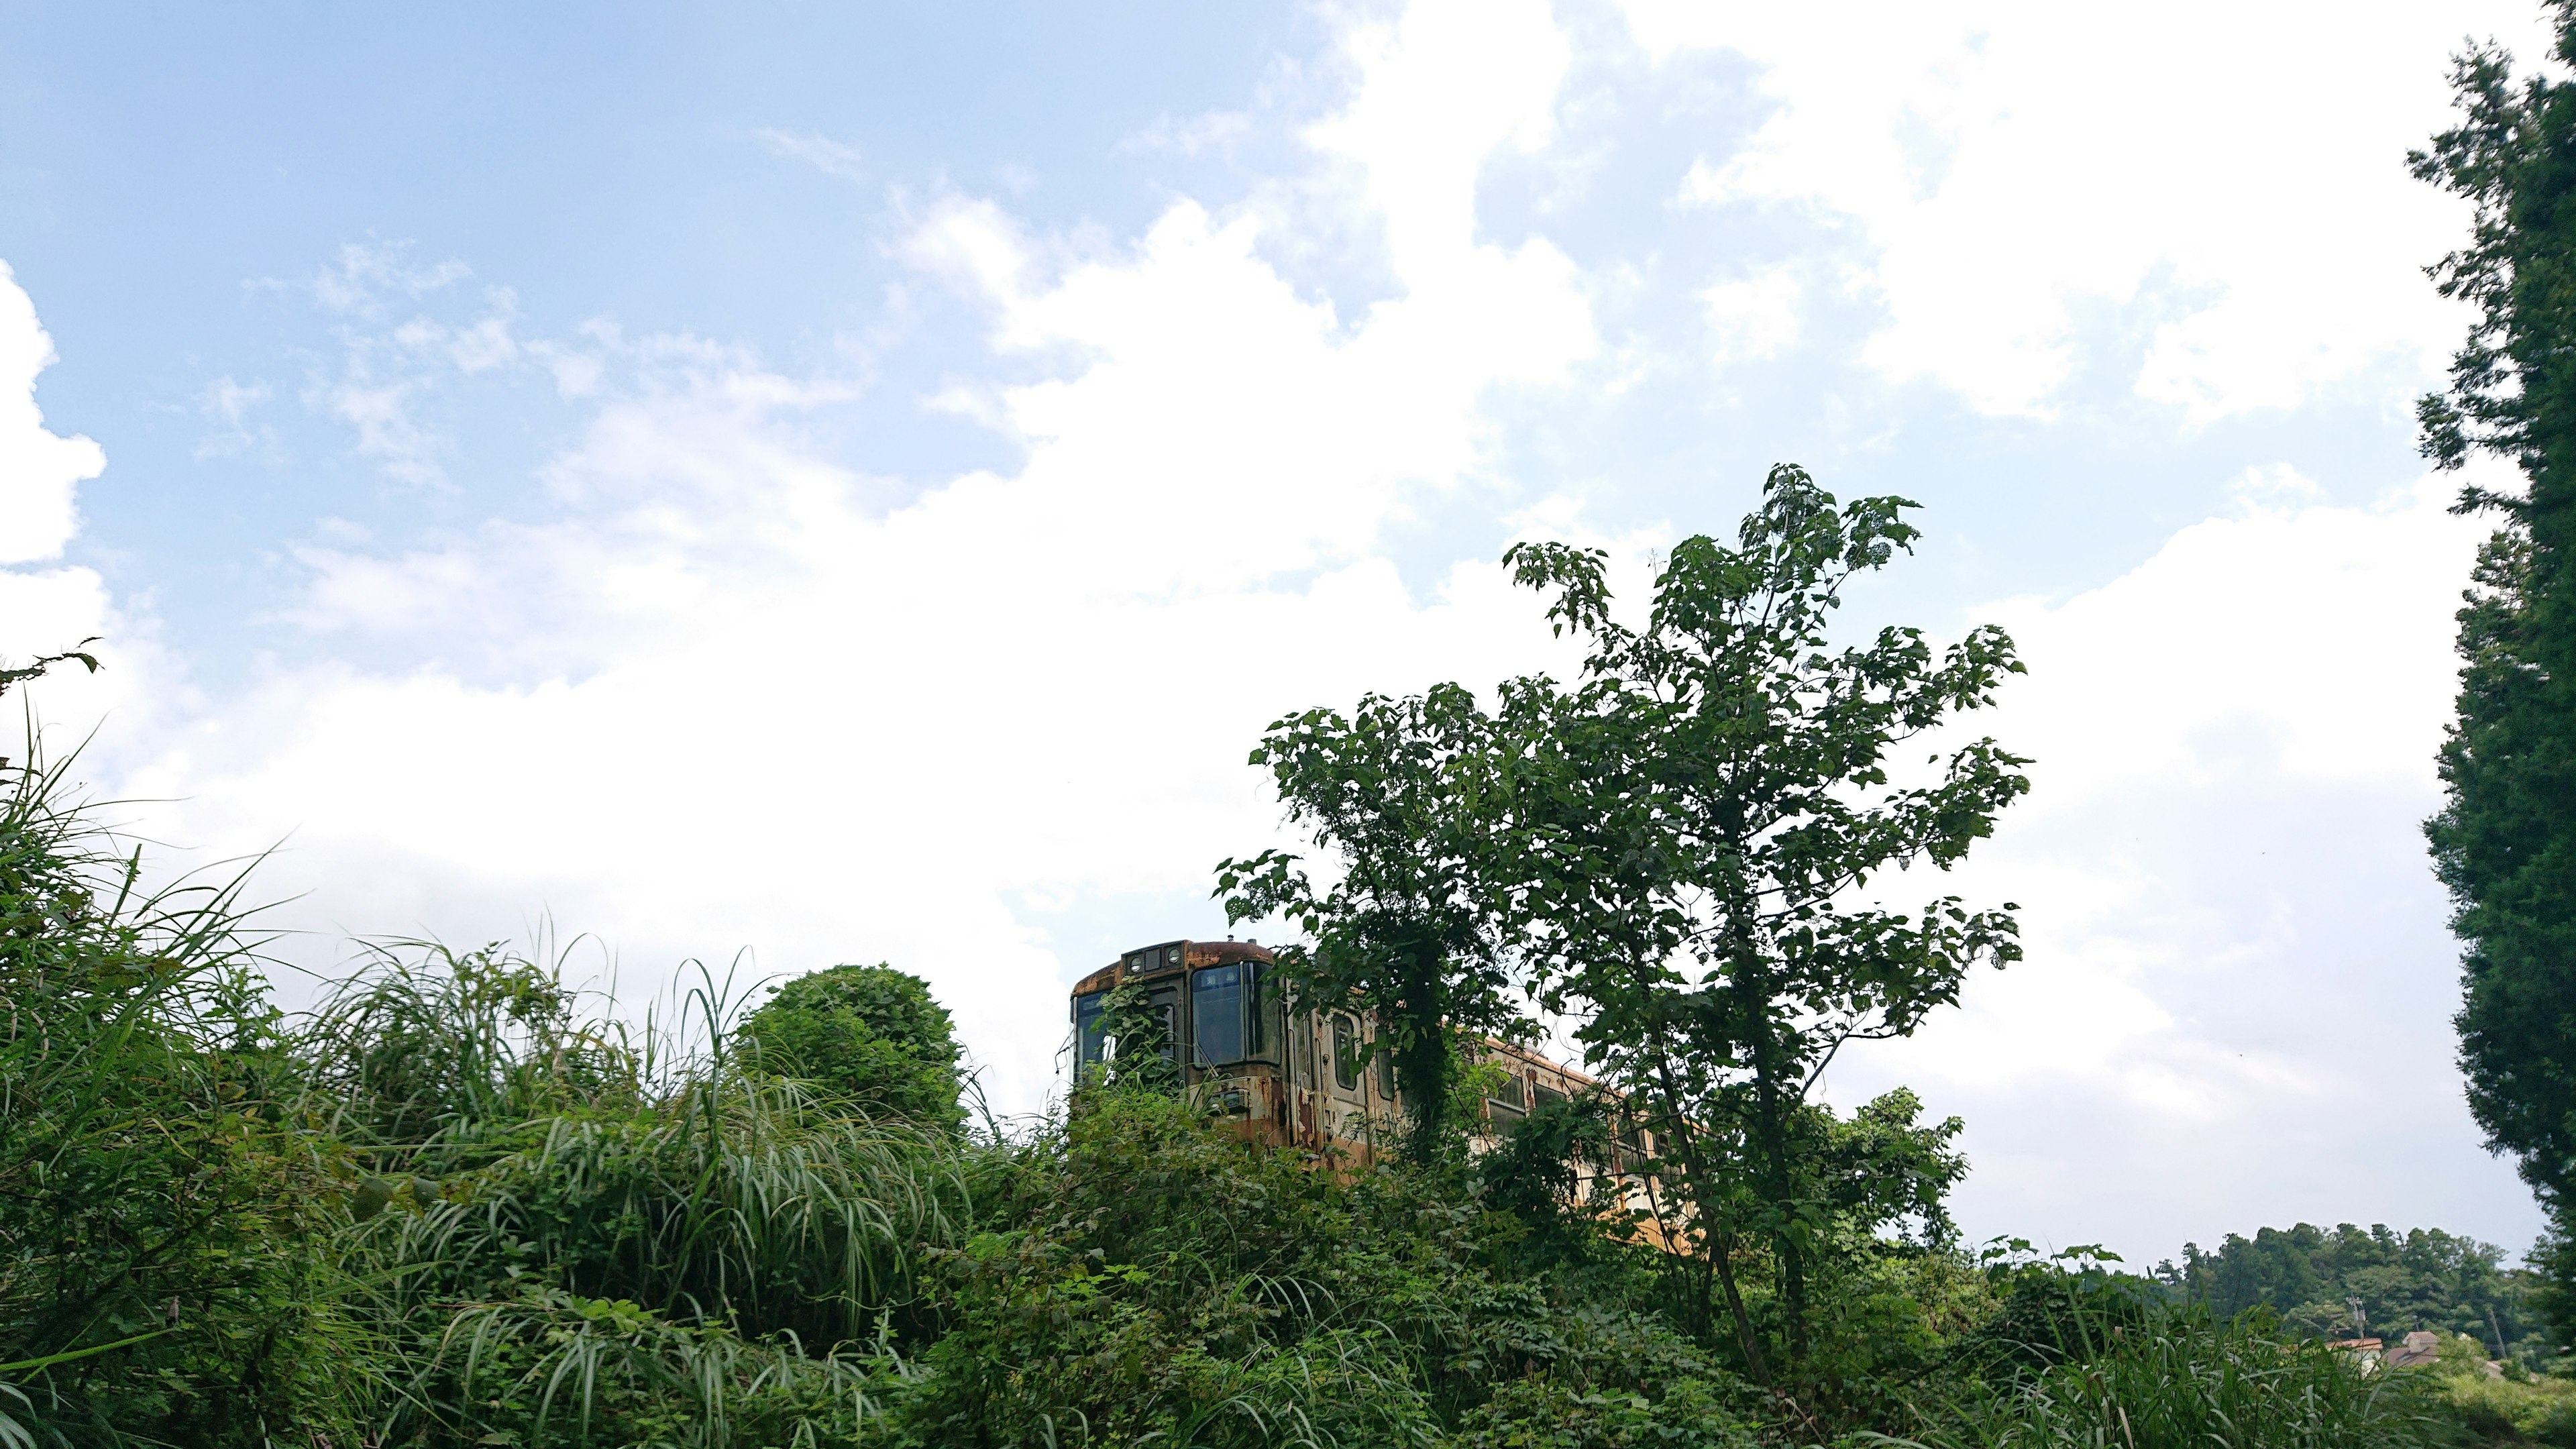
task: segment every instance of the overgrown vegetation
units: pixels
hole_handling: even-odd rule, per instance
[[[59,771],[13,780],[7,1193],[0,1195],[10,1445],[1154,1445],[1757,1446],[1899,1435],[1919,1443],[2426,1444],[2443,1402],[2374,1385],[2349,1363],[2116,1292],[2098,1270],[1967,1253],[1948,1236],[1938,1191],[1957,1170],[1880,1172],[1889,1155],[1947,1151],[1902,1095],[1845,1120],[1810,1110],[1836,1175],[1837,1274],[1818,1283],[1815,1333],[1853,1387],[1827,1396],[1756,1387],[1727,1334],[1695,1335],[1676,1314],[1662,1258],[1574,1200],[1575,1165],[1617,1130],[1601,1101],[1555,1103],[1494,1152],[1347,1176],[1241,1142],[1166,1077],[1097,1082],[1055,1114],[1005,1135],[961,1131],[948,1099],[909,1119],[870,1093],[907,1080],[921,1053],[876,1056],[890,1083],[785,1077],[738,1032],[618,1026],[538,964],[506,951],[388,945],[309,1019],[281,1021],[244,971],[257,944],[224,888],[119,904],[133,869],[58,801]],[[2112,1422],[2137,1428],[2131,1441],[2083,1436]]]
[[[1891,785],[1881,758],[2011,668],[2008,642],[1982,634],[1941,658],[1905,630],[1838,652],[1821,635],[1837,587],[1911,537],[1889,499],[1844,510],[1791,469],[1731,549],[1698,539],[1674,554],[1646,631],[1615,627],[1591,556],[1532,553],[1524,570],[1598,646],[1584,683],[1515,682],[1498,713],[1389,700],[1272,741],[1284,791],[1366,877],[1316,892],[1285,856],[1231,868],[1239,899],[1291,908],[1314,927],[1296,989],[1441,1010],[1392,1035],[1417,1115],[1401,1158],[1364,1170],[1246,1143],[1192,1094],[1138,992],[1112,993],[1116,1056],[1038,1120],[968,1119],[950,1020],[919,979],[882,965],[806,975],[738,1019],[710,983],[640,1023],[567,986],[557,964],[503,947],[377,942],[313,1011],[290,1020],[270,1006],[238,878],[143,891],[144,863],[75,807],[61,766],[8,768],[0,843],[0,1445],[617,1446],[1468,1446],[1521,1449],[1860,1444],[2406,1445],[2561,1434],[2559,1388],[2449,1353],[2450,1374],[2376,1375],[2260,1311],[2228,1318],[2152,1279],[1960,1241],[1947,1212],[1959,1127],[1899,1090],[1844,1115],[1813,1099],[1814,1071],[1852,1037],[1911,1029],[1978,958],[2009,958],[2010,918],[1943,902],[1914,915],[1857,906],[1845,890],[1877,870],[1955,859],[2021,783],[1991,742],[1955,747],[1917,782]],[[1511,991],[1577,1013],[1587,1054],[1627,1092],[1540,1103],[1507,1139],[1470,1148],[1478,1071],[1458,1050],[1465,1026],[1510,1026]],[[1608,1171],[1634,1196],[1587,1192]]]

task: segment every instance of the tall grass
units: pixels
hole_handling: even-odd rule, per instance
[[[147,887],[139,851],[115,835],[70,780],[76,756],[47,760],[31,732],[25,765],[0,764],[0,1390],[0,1442],[244,1442],[297,1423],[326,1430],[337,1418],[330,1377],[304,1349],[333,1311],[328,1272],[305,1246],[326,1228],[337,1149],[283,1105],[291,1067],[266,1000],[258,934],[241,902],[246,872],[228,870]]]
[[[885,1390],[902,1382],[906,1367],[887,1345],[844,1345],[817,1353],[790,1333],[753,1341],[719,1328],[678,1322],[627,1303],[539,1289],[511,1300],[466,1306],[453,1313],[413,1384],[413,1401],[389,1425],[388,1439],[463,1443],[671,1445],[689,1449],[838,1444],[860,1441],[884,1415]]]
[[[845,1103],[728,1054],[725,994],[706,981],[683,1004],[694,1033],[619,1022],[612,1002],[567,989],[560,969],[498,947],[461,952],[420,941],[380,945],[313,1015],[301,1039],[316,1102],[368,1161],[341,1250],[393,1352],[376,1372],[385,1433],[464,1442],[495,1433],[523,1442],[627,1442],[663,1415],[686,1445],[793,1442],[867,1413],[869,1383],[901,1378],[892,1338],[913,1306],[924,1253],[962,1241],[970,1224],[975,1148],[944,1128],[869,1119]]]
[[[614,1001],[592,1001],[563,982],[566,953],[547,953],[543,963],[499,944],[461,951],[431,940],[361,942],[358,957],[297,1031],[296,1048],[316,1105],[335,1134],[389,1167],[437,1170],[470,1162],[507,1143],[507,1133],[555,1112],[641,1106],[649,1099],[661,1032],[647,1030],[639,1040],[613,1013]]]
[[[970,1198],[967,1172],[953,1141],[907,1124],[876,1124],[823,1111],[792,1082],[719,1077],[694,1081],[648,1106],[610,1111],[574,1110],[519,1125],[527,1145],[444,1181],[409,1178],[390,1207],[358,1230],[366,1253],[401,1277],[411,1297],[472,1292],[512,1265],[543,1264],[555,1285],[588,1296],[631,1300],[685,1319],[726,1322],[751,1335],[786,1330],[829,1345],[872,1334],[876,1314],[905,1302],[918,1275],[919,1252],[963,1237]]]
[[[2198,1308],[2157,1309],[2132,1322],[2092,1321],[2074,1355],[2016,1374],[1938,1408],[1928,1428],[1905,1440],[1870,1436],[1876,1442],[1936,1449],[2315,1449],[2405,1449],[2445,1442],[2444,1419],[2425,1381],[2406,1373],[2367,1373],[2359,1362],[2314,1340],[2282,1339],[2256,1319],[2220,1323]]]

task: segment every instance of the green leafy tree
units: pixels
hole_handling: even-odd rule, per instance
[[[1284,917],[1314,943],[1282,948],[1279,968],[1298,1002],[1355,1006],[1378,1016],[1382,1033],[1372,1049],[1389,1052],[1410,1125],[1410,1153],[1430,1157],[1443,1130],[1462,1040],[1484,1034],[1515,1034],[1525,1029],[1508,996],[1511,892],[1496,877],[1493,837],[1513,755],[1506,727],[1480,710],[1469,690],[1444,683],[1417,697],[1367,696],[1349,716],[1318,708],[1272,724],[1250,761],[1271,768],[1290,819],[1335,857],[1328,885],[1315,884],[1296,855],[1275,851],[1219,864],[1218,886],[1231,922]]]
[[[2458,626],[2463,665],[2456,720],[2439,755],[2446,805],[2425,827],[2438,873],[2454,899],[2453,928],[2463,941],[2464,1002],[2456,1020],[2472,1109],[2494,1150],[2515,1154],[2564,1240],[2576,1235],[2576,84],[2535,76],[2516,82],[2508,54],[2490,45],[2460,56],[2453,73],[2460,122],[2410,158],[2416,176],[2464,196],[2475,206],[2471,241],[2431,269],[2443,295],[2471,302],[2478,316],[2451,367],[2451,387],[2419,404],[2425,453],[2446,468],[2484,451],[2512,459],[2523,476],[2520,491],[2464,487],[2455,511],[2490,513],[2501,524],[2481,551]],[[2555,3],[2559,58],[2576,60],[2576,3]],[[2552,1300],[2576,1308],[2565,1280]],[[2576,1332],[2576,1312],[2565,1312],[2559,1326]]]
[[[949,1014],[934,1000],[922,979],[890,967],[843,964],[791,980],[745,1019],[738,1032],[739,1046],[754,1052],[765,1069],[813,1081],[872,1113],[928,1124],[955,1125],[962,1122],[960,1055]]]
[[[1613,619],[1602,554],[1554,544],[1518,545],[1505,556],[1518,582],[1555,593],[1548,617],[1591,641],[1580,680],[1554,700],[1506,836],[1536,931],[1528,948],[1543,1004],[1578,1017],[1588,1064],[1643,1103],[1687,1212],[1676,1225],[1721,1295],[1750,1369],[1769,1373],[1733,1264],[1748,1237],[1767,1249],[1789,1355],[1807,1357],[1810,1268],[1834,1221],[1803,1112],[1818,1078],[1847,1042],[1909,1035],[1933,1008],[1953,1002],[1971,965],[2019,958],[2013,907],[1974,912],[1947,896],[1912,914],[1869,904],[1866,887],[1913,863],[1952,866],[2027,787],[2020,760],[1984,738],[1933,757],[1914,784],[1894,780],[1892,753],[1961,712],[1988,705],[1999,681],[2022,668],[2000,630],[1979,628],[1938,654],[1916,629],[1887,627],[1863,645],[1836,647],[1827,628],[1849,580],[1883,565],[1917,536],[1897,498],[1868,498],[1841,509],[1802,469],[1778,467],[1732,548],[1703,535],[1678,544],[1662,569],[1643,629]]]

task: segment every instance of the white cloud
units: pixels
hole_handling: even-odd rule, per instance
[[[2389,361],[2397,364],[2396,396],[2418,389],[2460,337],[2461,313],[2435,296],[2418,271],[2460,240],[2464,217],[2450,201],[2405,175],[2402,157],[2447,119],[2446,56],[2466,31],[2533,36],[2538,12],[2499,0],[2461,7],[2190,3],[2143,25],[2121,11],[2020,0],[1874,5],[1855,11],[1623,0],[1633,35],[1659,59],[1690,47],[1734,49],[1756,62],[1773,112],[1743,151],[1700,161],[1682,182],[1687,200],[1798,205],[1857,223],[1887,315],[1865,356],[1892,379],[1931,378],[1989,413],[2046,415],[2081,366],[2127,360],[2087,354],[2103,309],[2137,308],[2131,327],[2152,326],[2133,386],[2194,422],[2299,403]]]
[[[315,378],[304,391],[304,403],[354,430],[357,455],[375,461],[389,477],[416,488],[438,489],[449,483],[442,460],[453,444],[443,431],[421,421],[422,407],[456,379],[498,372],[528,358],[547,368],[561,396],[575,397],[596,384],[597,359],[556,342],[523,345],[514,332],[516,296],[508,287],[487,290],[484,316],[457,325],[426,315],[414,316],[382,332],[355,325],[341,328],[342,358],[337,376]],[[404,271],[381,249],[344,248],[342,260],[325,278],[352,277],[397,283],[414,297],[442,288],[467,273],[459,263],[425,271]],[[389,310],[371,293],[357,293],[355,299],[324,296],[326,307],[361,320],[378,320]],[[208,391],[206,407],[233,415],[266,392],[235,391],[225,378]],[[201,451],[239,450],[251,440],[236,423]]]
[[[218,429],[201,439],[194,452],[199,459],[237,455],[273,444],[273,433],[265,426],[254,426],[249,420],[253,410],[270,399],[270,388],[263,382],[244,384],[227,375],[209,384],[198,396],[198,411],[202,417],[218,425]]]
[[[5,263],[0,263],[0,563],[25,563],[56,557],[78,532],[76,485],[101,473],[106,461],[100,446],[85,436],[62,437],[46,429],[34,395],[38,375],[56,360],[52,341],[40,324],[32,302]]]
[[[850,398],[842,383],[780,375],[746,354],[679,339],[592,338],[598,408],[582,440],[545,470],[554,522],[485,525],[448,545],[393,556],[317,541],[298,623],[430,662],[406,671],[329,666],[280,673],[137,773],[137,793],[185,797],[161,833],[238,848],[294,833],[273,880],[327,902],[331,921],[380,929],[504,930],[542,904],[563,922],[610,931],[633,962],[759,946],[771,969],[882,957],[925,973],[954,1008],[1005,1104],[1027,1105],[1047,1082],[1068,975],[1097,963],[1056,954],[1043,901],[1204,896],[1215,859],[1268,841],[1276,808],[1242,756],[1267,720],[1289,709],[1452,677],[1488,682],[1547,651],[1533,602],[1510,591],[1491,560],[1458,565],[1419,597],[1378,551],[1419,490],[1473,484],[1485,467],[1490,389],[1558,383],[1595,347],[1588,308],[1564,257],[1540,242],[1505,251],[1475,238],[1472,181],[1484,155],[1540,129],[1564,51],[1542,9],[1522,6],[1470,26],[1471,10],[1365,38],[1363,80],[1347,114],[1321,134],[1401,216],[1393,258],[1402,289],[1353,320],[1296,293],[1257,253],[1263,218],[1177,201],[1132,245],[1071,257],[989,201],[953,196],[926,209],[904,254],[989,304],[994,348],[1049,363],[1041,380],[986,390],[981,403],[1028,451],[1016,473],[968,473],[889,513],[869,478],[815,450],[803,421]],[[404,394],[377,386],[332,398],[389,462],[406,457]],[[1222,929],[1203,905],[1173,928]]]
[[[311,399],[356,431],[356,448],[360,455],[377,461],[390,477],[416,487],[437,487],[446,484],[445,471],[438,461],[445,440],[416,420],[411,407],[420,384],[410,380],[377,382],[360,373],[322,387]]]
[[[2123,577],[2062,601],[2007,600],[1971,612],[2012,631],[2031,670],[1976,727],[2030,758],[2034,790],[1955,879],[1909,883],[2022,903],[2027,962],[1971,981],[1963,1009],[1848,1070],[1856,1091],[1904,1079],[1970,1121],[1972,1226],[2093,1237],[2157,1253],[2264,1221],[2432,1222],[2517,1242],[2534,1220],[2508,1169],[2479,1153],[2449,1055],[2455,955],[2417,825],[2439,802],[2432,766],[2456,688],[2451,616],[2485,524],[2446,513],[2454,480],[2428,478],[2366,507],[2334,507],[2296,470],[2276,464],[2239,478],[2237,512],[2186,527]]]
[[[1571,60],[1571,47],[1540,0],[1429,0],[1409,6],[1396,24],[1357,29],[1345,46],[1363,81],[1349,108],[1309,130],[1311,142],[1364,168],[1363,195],[1382,223],[1393,268],[1408,287],[1395,316],[1371,319],[1380,336],[1419,330],[1404,346],[1454,345],[1490,351],[1498,380],[1552,381],[1593,350],[1592,324],[1571,261],[1549,241],[1534,237],[1508,253],[1491,246],[1461,247],[1476,231],[1476,187],[1483,161],[1502,145],[1535,151],[1554,135],[1554,100]]]
[[[33,687],[48,704],[47,716],[95,721],[105,709],[124,707],[142,724],[139,684],[154,658],[150,631],[119,613],[100,574],[83,567],[25,568],[57,557],[79,532],[76,485],[103,472],[106,460],[101,446],[85,436],[62,437],[46,428],[33,394],[39,374],[57,359],[31,299],[0,260],[0,566],[0,586],[0,658],[15,663],[106,635],[111,644],[94,647],[112,667],[94,678],[73,667]],[[24,752],[14,735],[0,736],[0,756],[18,757]],[[68,748],[81,734],[57,731],[51,748]]]
[[[416,318],[396,328],[391,335],[395,344],[416,355],[443,361],[469,376],[493,370],[516,361],[522,351],[510,329],[516,313],[516,296],[509,288],[495,288],[487,295],[488,313],[466,326],[452,327],[430,318]]]
[[[333,262],[315,274],[308,285],[313,296],[329,311],[359,317],[374,317],[382,314],[388,292],[414,299],[471,276],[470,268],[452,258],[429,266],[416,266],[409,261],[410,243],[372,242],[343,244]]]
[[[1716,357],[1720,362],[1774,357],[1795,343],[1799,334],[1803,285],[1795,268],[1785,266],[1768,269],[1752,277],[1710,285],[1699,294],[1707,309],[1716,343]]]
[[[756,134],[766,148],[776,155],[801,162],[829,175],[843,180],[860,181],[866,179],[863,154],[859,148],[815,132],[795,132],[763,127]]]
[[[2435,476],[2364,509],[2315,502],[2315,485],[2290,468],[2252,469],[2236,485],[2240,512],[2184,528],[2131,574],[2060,604],[2014,601],[1986,611],[2022,641],[2033,673],[2011,713],[2025,750],[2046,762],[2034,811],[2073,811],[2105,791],[2151,781],[2168,789],[2214,785],[2256,748],[2289,778],[2430,788],[2432,756],[2454,694],[2453,617],[2475,547],[2492,525],[2447,514],[2454,481]]]
[[[1243,111],[1216,111],[1182,117],[1162,116],[1146,128],[1120,142],[1119,150],[1133,152],[1157,152],[1193,157],[1212,152],[1220,153],[1230,150],[1253,135],[1252,117]]]

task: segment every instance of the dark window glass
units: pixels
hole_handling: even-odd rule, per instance
[[[1507,1105],[1515,1110],[1526,1108],[1523,1082],[1519,1076],[1515,1075],[1506,1078],[1492,1091],[1490,1100]]]
[[[1178,983],[1157,987],[1148,994],[1149,1007],[1159,1012],[1164,1038],[1163,1056],[1168,1060],[1177,1062],[1186,1059],[1179,1054],[1185,1045],[1181,1038],[1181,1021]]]
[[[1237,1062],[1245,1058],[1245,974],[1239,966],[1230,964],[1196,970],[1191,976],[1192,1008],[1199,1061],[1211,1065]]]
[[[1524,1119],[1526,1114],[1520,1109],[1506,1105],[1497,1100],[1489,1099],[1487,1108],[1489,1117],[1497,1132],[1506,1133]]]
[[[1382,1097],[1392,1104],[1396,1100],[1397,1092],[1393,1056],[1381,1040],[1375,1060],[1378,1068],[1379,1088]]]
[[[1358,1090],[1360,1079],[1356,1025],[1347,1017],[1336,1016],[1333,1020],[1333,1071],[1336,1085],[1346,1091]]]
[[[1074,1021],[1077,1038],[1077,1061],[1079,1065],[1096,1064],[1103,1060],[1104,1042],[1101,1025],[1104,991],[1077,995],[1074,1000]]]
[[[1241,968],[1247,983],[1248,1019],[1247,1057],[1276,1061],[1281,1033],[1280,1008],[1275,984],[1269,971],[1256,963],[1246,963]]]
[[[1536,1100],[1540,1105],[1567,1101],[1567,1094],[1542,1082],[1534,1085]]]

